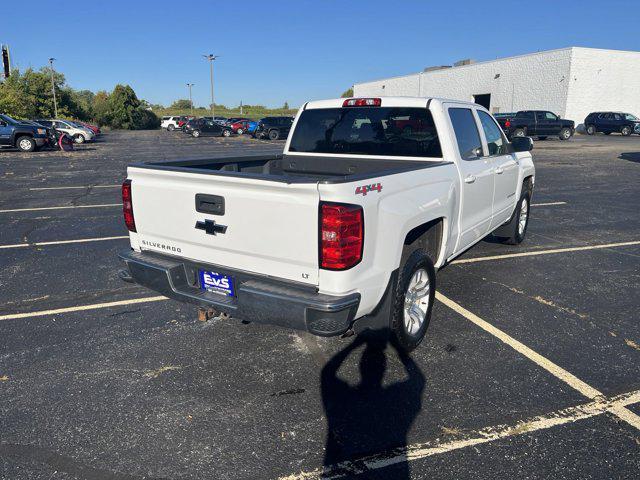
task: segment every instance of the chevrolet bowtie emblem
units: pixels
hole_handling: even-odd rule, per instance
[[[210,235],[225,234],[228,226],[224,225],[216,224],[216,222],[212,220],[205,220],[204,222],[200,221],[196,222],[195,228],[198,229],[203,230]]]

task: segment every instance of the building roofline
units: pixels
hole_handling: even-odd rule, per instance
[[[465,65],[453,66],[450,68],[439,69],[426,72],[422,71],[376,79],[354,83],[354,86],[364,84],[371,83],[400,78],[409,77],[417,75],[430,75],[445,72],[449,72],[455,69],[460,69],[473,67],[478,65],[482,65],[510,60],[520,58],[538,55],[542,55],[564,51],[585,50],[594,50],[607,52],[626,53],[633,53],[640,54],[640,52],[629,50],[620,50],[585,47],[570,46],[556,49],[540,51],[489,60],[480,61]]]

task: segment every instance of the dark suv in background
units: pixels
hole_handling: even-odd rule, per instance
[[[268,138],[271,140],[285,139],[288,135],[293,122],[293,117],[281,116],[283,117],[267,117],[260,120],[252,135],[255,139]]]
[[[607,135],[613,133],[619,133],[625,136],[629,136],[633,133],[640,134],[640,119],[633,115],[628,113],[618,112],[592,112],[584,119],[584,125],[586,130],[589,135],[593,135],[599,132],[605,133]]]
[[[575,123],[571,120],[564,119],[552,112],[539,110],[526,110],[524,111],[518,111],[514,116],[508,117],[496,117],[496,119],[503,129],[509,138],[514,137],[534,136],[541,140],[545,139],[549,136],[558,136],[560,140],[567,140],[571,138],[575,131]]]

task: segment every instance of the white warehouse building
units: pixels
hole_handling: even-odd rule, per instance
[[[488,108],[492,113],[513,112],[520,110],[550,110],[564,118],[574,120],[578,126],[591,111],[623,111],[640,117],[640,52],[571,47],[476,63],[471,60],[459,61],[452,67],[447,66],[426,68],[423,72],[380,80],[354,84],[355,97],[378,96],[434,96],[476,102]]]

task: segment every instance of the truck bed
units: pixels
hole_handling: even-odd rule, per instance
[[[131,167],[204,174],[233,176],[289,183],[342,183],[443,165],[448,162],[433,160],[393,160],[344,157],[280,155],[231,157],[215,159],[192,159],[135,164]]]

